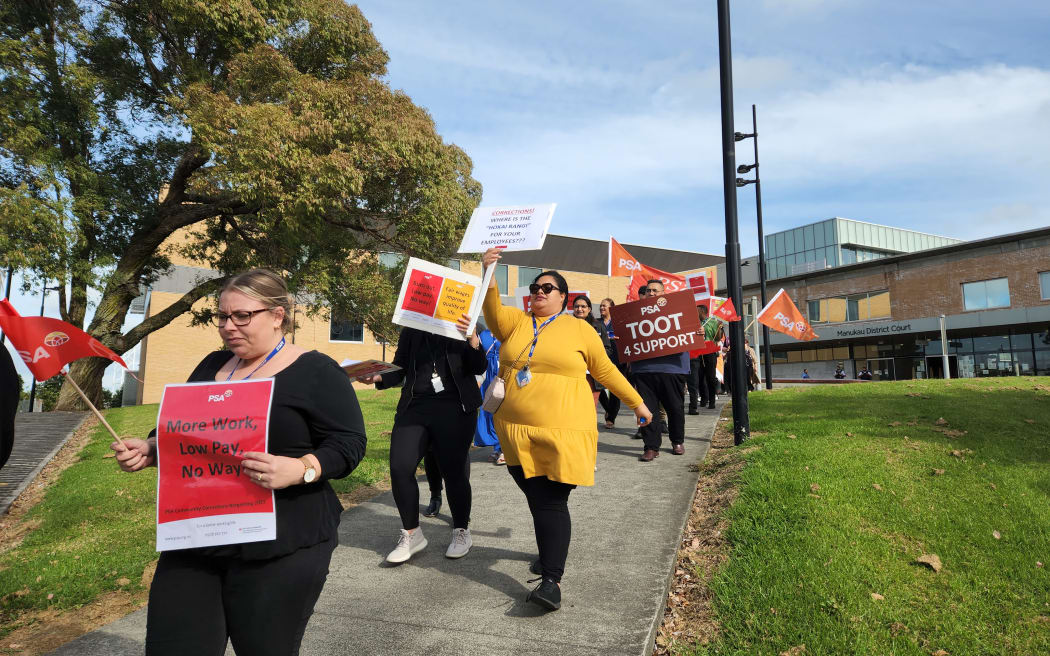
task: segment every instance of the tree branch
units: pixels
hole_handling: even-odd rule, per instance
[[[205,296],[219,289],[227,278],[221,276],[200,283],[186,293],[177,301],[160,312],[149,317],[122,336],[124,352],[131,348],[152,332],[163,327],[180,315],[190,310],[194,303]]]

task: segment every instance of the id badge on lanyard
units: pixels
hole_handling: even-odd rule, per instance
[[[532,376],[529,363],[534,353],[538,338],[539,333],[552,321],[560,315],[555,314],[549,318],[537,328],[535,316],[532,317],[534,332],[534,338],[532,341],[529,352],[528,361],[524,367],[520,370],[516,377],[516,381],[520,389],[526,386],[532,381]]]

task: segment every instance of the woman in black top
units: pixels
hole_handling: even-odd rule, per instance
[[[348,476],[365,454],[366,437],[361,412],[351,382],[330,357],[285,342],[284,335],[291,327],[290,299],[283,280],[271,271],[258,269],[230,278],[220,295],[216,323],[227,350],[210,353],[190,375],[189,382],[271,377],[275,380],[270,416],[268,453],[245,452],[243,466],[252,483],[275,491],[276,540],[162,552],[150,591],[146,644],[146,654],[195,654],[221,656],[229,637],[237,654],[297,654],[303,633],[327,575],[342,507],[327,480]],[[127,449],[114,442],[118,464],[127,472],[155,465],[156,437],[145,440],[126,439]]]
[[[405,327],[401,332],[393,362],[401,370],[365,379],[380,389],[403,385],[390,441],[390,465],[392,490],[402,523],[397,545],[387,556],[388,563],[403,563],[428,544],[419,524],[419,490],[415,472],[424,455],[432,449],[444,481],[453,523],[451,540],[445,555],[449,558],[460,558],[469,552],[472,542],[468,525],[471,507],[468,452],[473,440],[481,394],[475,376],[486,373],[487,361],[475,332],[465,342]],[[464,316],[458,324],[464,333],[470,319]]]
[[[585,295],[579,295],[573,301],[573,316],[586,322],[600,335],[607,354],[609,349],[609,339],[602,322],[594,318],[592,312],[592,304],[589,298]],[[590,386],[596,405],[600,403],[600,395],[604,388],[600,389],[593,377],[588,372],[587,379]]]

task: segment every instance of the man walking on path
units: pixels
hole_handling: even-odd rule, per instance
[[[667,424],[669,436],[672,446],[671,452],[676,455],[684,455],[684,421],[683,398],[685,379],[689,372],[689,358],[688,351],[634,362],[632,366],[635,384],[646,406],[655,409],[658,405],[662,405],[667,414]],[[645,448],[640,460],[644,462],[650,462],[659,455],[659,449],[662,440],[660,427],[657,422],[652,422],[641,429]],[[659,296],[664,294],[663,282],[654,279],[647,282],[648,296]]]
[[[699,373],[699,381],[701,404],[706,400],[708,408],[714,408],[718,388],[717,373],[718,351],[701,355],[701,365]],[[723,338],[722,326],[715,318],[709,318],[709,307],[705,304],[699,306],[700,319],[703,327],[705,341],[717,342]]]

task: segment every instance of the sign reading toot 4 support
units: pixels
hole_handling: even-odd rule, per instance
[[[482,298],[480,293],[482,282],[481,278],[419,259],[410,258],[392,320],[397,324],[457,339],[465,339],[455,324],[463,313],[475,318],[480,311]]]
[[[165,386],[158,416],[157,441],[158,492],[157,497],[157,551],[271,540],[276,539],[276,523],[273,492],[254,483],[242,463],[245,452],[266,452],[268,443],[268,421],[274,382],[272,378],[242,381],[176,384]]]
[[[556,204],[492,207],[479,207],[474,210],[458,252],[463,253],[482,253],[490,248],[496,247],[511,251],[538,250],[542,248],[555,208]]]
[[[611,310],[612,320],[621,362],[629,362],[688,351],[703,344],[703,337],[698,334],[700,324],[692,289],[616,305]]]

